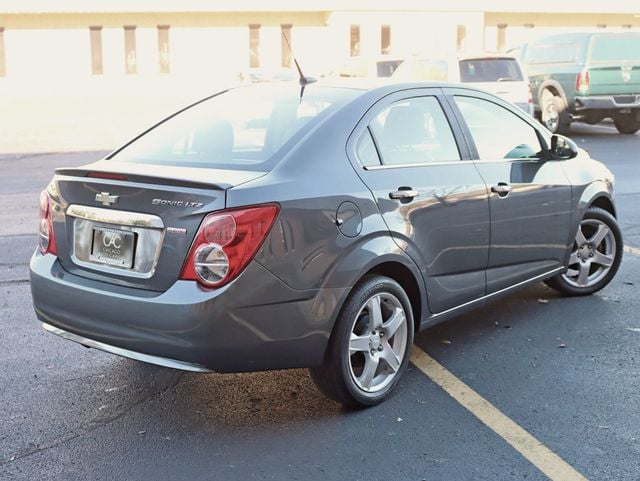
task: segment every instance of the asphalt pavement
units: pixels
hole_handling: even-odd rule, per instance
[[[183,373],[123,359],[65,341],[40,330],[32,309],[27,274],[27,261],[34,247],[38,195],[57,165],[76,165],[101,157],[101,152],[28,156],[0,156],[0,198],[4,207],[0,212],[0,401],[0,480],[136,480],[140,479],[303,480],[544,480],[548,478],[507,442],[413,365],[392,398],[379,407],[349,412],[318,394],[305,370],[227,375]],[[541,284],[419,334],[416,344],[492,405],[589,480],[636,481],[640,478],[640,303],[640,257],[627,252],[616,280],[602,292],[587,298],[563,298]],[[576,126],[571,137],[616,173],[619,218],[627,246],[640,246],[640,135],[619,136],[611,126]]]

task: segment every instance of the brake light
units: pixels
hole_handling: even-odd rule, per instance
[[[279,210],[279,206],[275,204],[266,204],[260,206],[222,211],[210,214],[204,219],[194,239],[180,276],[181,279],[194,280],[207,287],[219,287],[228,283],[240,274],[261,246],[272,226]]]
[[[50,253],[56,255],[57,251],[53,228],[51,208],[51,198],[46,190],[41,192],[39,202],[39,218],[38,241],[38,246],[41,253],[44,254]]]
[[[86,174],[87,177],[103,179],[112,180],[128,181],[128,177],[124,175],[120,174],[109,173],[103,172],[90,172]]]
[[[576,91],[582,93],[589,91],[589,86],[590,82],[589,73],[587,70],[583,70],[577,75],[576,80]]]

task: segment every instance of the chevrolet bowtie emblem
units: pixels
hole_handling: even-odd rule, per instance
[[[96,201],[102,203],[102,205],[107,206],[114,204],[118,201],[119,197],[120,196],[113,196],[111,195],[107,192],[102,192],[98,194],[96,194],[95,199]]]

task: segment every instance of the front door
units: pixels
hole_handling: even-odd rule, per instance
[[[487,291],[491,293],[551,271],[562,266],[567,252],[572,209],[571,186],[563,170],[561,161],[546,160],[543,137],[530,121],[502,106],[491,97],[475,92],[447,89],[448,97],[453,107],[458,109],[470,136],[470,146],[478,169],[489,189],[489,199],[491,218],[491,245],[487,275]]]
[[[357,157],[359,174],[376,198],[381,213],[397,244],[407,252],[421,269],[426,282],[429,310],[433,313],[438,313],[483,296],[486,292],[485,271],[488,260],[489,242],[489,211],[486,187],[473,162],[465,159],[468,155],[461,133],[444,98],[440,89],[417,89],[397,93],[382,100],[370,110],[354,133],[353,155]]]

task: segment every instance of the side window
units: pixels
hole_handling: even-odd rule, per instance
[[[470,131],[478,152],[479,159],[485,160],[542,158],[542,151],[540,141],[534,128],[512,112],[492,102],[474,97],[455,96],[455,100]]]
[[[417,97],[397,102],[387,107],[375,117],[370,126],[371,132],[376,141],[383,164],[405,164],[460,160],[460,156],[455,139],[445,115],[439,103],[435,97]]]
[[[359,140],[356,147],[357,155],[362,165],[366,167],[380,165],[380,160],[369,129],[367,128]]]

